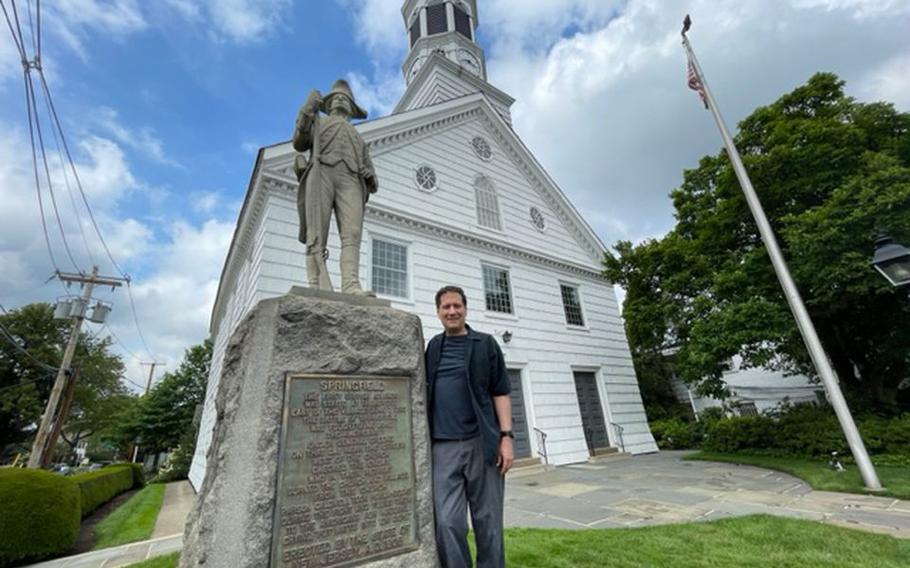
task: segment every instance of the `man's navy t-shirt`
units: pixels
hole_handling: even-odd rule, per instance
[[[438,440],[467,439],[478,433],[478,425],[469,390],[465,362],[465,347],[467,336],[444,336],[440,361],[434,384],[432,438]]]

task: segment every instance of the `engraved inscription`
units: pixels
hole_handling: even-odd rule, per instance
[[[376,558],[416,549],[415,486],[412,453],[409,378],[320,376],[298,375],[287,378],[275,520],[273,531],[272,565],[291,568],[345,566]]]

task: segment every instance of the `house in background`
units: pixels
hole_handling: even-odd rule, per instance
[[[544,456],[550,464],[578,463],[607,448],[637,454],[657,450],[646,419],[613,287],[602,275],[603,244],[511,128],[510,109],[513,99],[487,82],[483,49],[475,42],[477,1],[407,0],[402,9],[411,49],[403,65],[407,88],[392,115],[359,123],[356,127],[369,146],[380,186],[367,205],[360,272],[364,284],[397,308],[420,316],[426,340],[442,330],[435,313],[434,293],[448,283],[463,286],[468,296],[468,322],[477,330],[493,334],[502,346],[512,386],[516,459]],[[296,182],[293,169],[295,152],[288,141],[260,149],[221,278],[210,326],[214,349],[207,394],[190,479],[197,490],[202,485],[216,414],[214,405],[226,345],[237,325],[260,300],[286,294],[293,285],[306,285],[304,248],[297,240]],[[334,227],[329,240],[330,258],[339,258],[340,244]],[[329,268],[336,286],[340,276],[334,261]]]
[[[674,392],[679,401],[690,406],[696,415],[708,408],[724,408],[737,415],[744,416],[755,415],[778,408],[782,405],[818,404],[826,401],[824,389],[820,384],[812,383],[809,378],[803,375],[788,376],[781,372],[760,368],[742,369],[740,361],[734,358],[730,370],[725,373],[722,379],[725,383],[728,394],[727,398],[723,400],[695,393],[694,389],[675,376],[671,380]]]

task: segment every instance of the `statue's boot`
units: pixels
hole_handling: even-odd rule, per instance
[[[342,279],[342,293],[375,297],[375,293],[371,291],[364,291],[361,286],[359,278],[359,268],[360,248],[359,243],[355,244],[342,244],[340,264]]]
[[[306,254],[308,287],[322,290],[333,291],[333,287],[327,271],[324,255],[320,253],[316,253],[312,254]]]

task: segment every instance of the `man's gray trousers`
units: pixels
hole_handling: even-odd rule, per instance
[[[468,504],[477,547],[477,568],[503,568],[505,564],[503,536],[503,512],[504,476],[499,473],[498,468],[485,462],[482,439],[479,435],[467,440],[441,441],[434,440],[432,447],[433,490],[436,520],[436,541],[442,568],[470,568],[471,562],[467,539],[468,525],[467,520]]]

